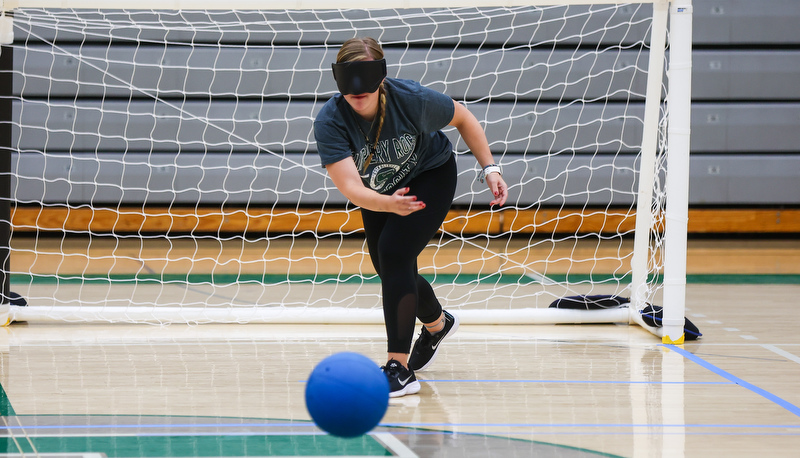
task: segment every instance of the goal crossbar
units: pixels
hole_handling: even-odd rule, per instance
[[[267,2],[256,0],[235,0],[228,2],[223,2],[204,0],[193,1],[189,0],[149,0],[133,1],[121,0],[113,3],[113,9],[211,10],[239,10],[328,9],[332,7],[362,9],[375,9],[375,2],[367,0],[347,0],[343,2],[333,2],[326,0],[288,0],[280,2]],[[385,8],[428,8],[451,7],[495,7],[570,5],[601,4],[617,4],[626,3],[619,0],[492,0],[398,0],[384,3]],[[109,9],[109,2],[102,0],[0,0],[0,7],[4,10],[12,10],[16,8],[46,8]],[[642,0],[635,3],[659,3],[668,4],[670,0]]]

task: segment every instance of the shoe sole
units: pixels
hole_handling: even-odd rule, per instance
[[[449,332],[444,336],[435,350],[434,353],[428,362],[424,365],[417,369],[412,369],[415,371],[421,371],[426,369],[433,363],[436,358],[441,347],[442,342],[448,338],[457,331],[459,325],[459,321],[458,316],[451,313],[450,315],[453,317],[453,325]]]
[[[408,383],[403,389],[392,392],[389,393],[390,398],[394,398],[412,394],[415,394],[419,392],[421,388],[419,381],[413,381],[415,382]]]

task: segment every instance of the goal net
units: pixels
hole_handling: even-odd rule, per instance
[[[463,322],[510,323],[641,322],[638,312],[649,304],[664,304],[665,324],[682,320],[680,236],[686,227],[669,228],[666,162],[668,117],[676,84],[688,87],[688,71],[675,78],[666,57],[668,1],[616,4],[605,1],[501,7],[257,10],[232,2],[225,11],[196,1],[190,10],[147,10],[148,3],[109,2],[109,9],[48,8],[45,1],[4,2],[13,17],[13,41],[2,46],[3,74],[14,82],[2,97],[10,106],[0,123],[10,127],[10,139],[0,146],[10,158],[10,260],[6,300],[27,305],[9,307],[12,320],[139,322],[306,322],[323,323],[382,322],[380,284],[369,260],[358,210],[335,189],[316,155],[311,122],[326,100],[337,93],[330,66],[341,43],[354,36],[372,36],[385,48],[389,76],[416,80],[465,104],[481,122],[509,187],[509,202],[502,208],[490,208],[487,187],[476,179],[479,167],[454,130],[446,130],[456,149],[459,172],[456,198],[447,221],[417,262],[446,308],[461,315]],[[571,310],[549,307],[556,299],[577,295],[611,295],[625,298],[625,305],[603,310]],[[677,232],[674,307],[665,291],[665,233]]]

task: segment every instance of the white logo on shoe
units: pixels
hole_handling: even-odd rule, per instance
[[[411,379],[412,375],[410,375],[404,380],[400,380],[398,377],[398,381],[400,385],[404,387],[408,382]]]

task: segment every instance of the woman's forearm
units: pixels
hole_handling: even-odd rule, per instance
[[[460,135],[482,168],[495,162],[484,131],[476,117],[464,106],[455,101],[455,111],[453,120],[450,124],[457,128]]]

